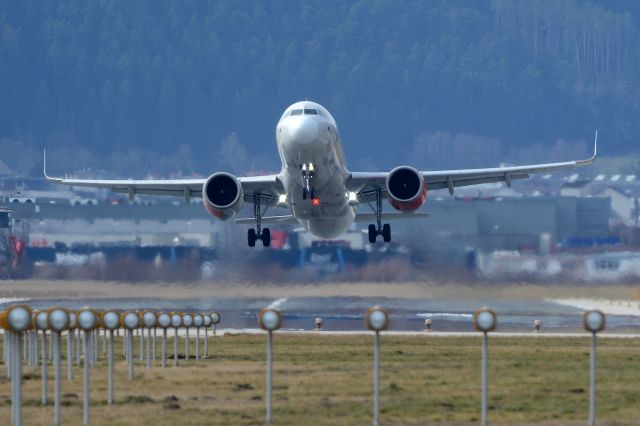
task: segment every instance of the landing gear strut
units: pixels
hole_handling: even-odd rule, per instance
[[[378,189],[376,192],[376,207],[375,211],[376,215],[377,225],[371,224],[368,226],[368,232],[369,242],[373,244],[376,242],[378,235],[382,235],[384,243],[387,243],[391,241],[391,229],[389,224],[382,224],[382,197],[381,190]]]
[[[255,193],[254,196],[254,215],[256,222],[256,228],[249,229],[247,234],[248,238],[248,244],[251,248],[255,246],[257,240],[261,240],[264,247],[269,247],[271,242],[270,230],[267,228],[262,229],[261,225],[262,217],[262,212],[260,204],[260,194]]]
[[[307,198],[314,199],[314,190],[312,184],[313,179],[315,174],[315,165],[312,163],[306,163],[301,166],[302,171],[302,175],[304,183],[303,190],[303,200],[306,200]]]

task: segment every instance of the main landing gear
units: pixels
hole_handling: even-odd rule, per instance
[[[376,192],[376,205],[375,214],[376,212],[377,226],[371,223],[368,227],[368,232],[369,242],[373,244],[376,242],[378,235],[382,235],[384,243],[387,243],[391,241],[391,229],[389,224],[382,225],[382,197],[381,190],[378,189]]]
[[[313,179],[315,174],[315,165],[312,163],[304,163],[301,167],[302,173],[302,177],[304,182],[303,189],[303,200],[306,200],[307,198],[314,199],[314,190],[312,184]]]
[[[269,247],[271,242],[271,237],[269,228],[262,229],[261,224],[262,216],[262,212],[260,204],[260,194],[254,194],[254,215],[256,222],[256,228],[249,229],[247,234],[248,240],[248,245],[251,247],[255,247],[257,240],[261,240],[264,247]]]

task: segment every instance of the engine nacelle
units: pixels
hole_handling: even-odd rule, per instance
[[[386,186],[389,203],[397,210],[405,212],[410,212],[419,208],[424,202],[427,196],[427,186],[424,178],[418,170],[408,166],[400,166],[391,170],[386,180]]]
[[[233,216],[243,207],[244,201],[244,195],[242,187],[238,179],[234,176],[225,172],[217,172],[208,177],[203,186],[202,194],[206,210],[214,216],[222,220],[225,220]]]

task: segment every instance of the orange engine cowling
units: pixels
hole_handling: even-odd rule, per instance
[[[202,194],[206,210],[214,216],[222,220],[225,220],[233,216],[243,207],[244,201],[244,195],[242,187],[238,179],[234,176],[225,172],[217,172],[208,177],[203,186]]]
[[[425,202],[427,195],[427,186],[424,178],[419,171],[409,166],[400,166],[391,170],[386,180],[386,187],[389,203],[397,210],[405,212],[410,212],[419,208]]]

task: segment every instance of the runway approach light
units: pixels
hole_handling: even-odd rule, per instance
[[[60,332],[67,329],[69,326],[69,315],[67,310],[62,308],[53,308],[48,311],[47,319],[50,330],[51,329],[55,332]]]
[[[220,314],[219,313],[214,311],[215,312],[211,312],[210,314],[212,321],[213,324],[217,324],[220,322],[221,318]]]
[[[102,322],[105,329],[110,330],[114,330],[120,327],[120,319],[119,314],[113,311],[106,311],[103,316],[102,318]]]
[[[197,327],[198,328],[203,326],[204,324],[204,317],[200,314],[195,314],[193,317],[195,327]]]
[[[76,329],[77,327],[77,317],[75,313],[73,312],[69,312],[69,329]]]
[[[388,329],[388,315],[386,310],[377,305],[368,309],[366,315],[366,324],[368,329],[374,331],[380,331]]]
[[[88,309],[84,309],[78,313],[77,317],[77,321],[80,329],[86,331],[90,331],[96,328],[98,323],[98,319],[96,315],[93,311]]]
[[[583,325],[586,330],[593,333],[596,333],[604,330],[606,321],[604,313],[598,310],[589,310],[584,312],[583,317]]]
[[[425,319],[424,323],[425,329],[424,331],[429,332],[432,330],[432,319]]]
[[[134,312],[129,311],[124,314],[122,318],[122,322],[126,329],[133,330],[138,328],[140,323],[140,320],[137,314]]]
[[[170,327],[172,322],[171,320],[171,316],[169,314],[165,313],[159,313],[157,318],[158,326],[164,329]]]
[[[27,306],[19,305],[14,305],[7,310],[0,313],[0,326],[4,329],[19,333],[23,332],[30,328],[32,324],[31,310]]]
[[[266,308],[261,310],[259,314],[259,325],[262,329],[270,332],[276,330],[280,328],[282,323],[282,319],[281,312],[278,310],[270,308]]]
[[[48,325],[48,316],[46,311],[40,311],[36,313],[35,320],[35,326],[40,330],[46,330],[49,328]]]
[[[148,311],[143,314],[143,321],[144,327],[148,328],[152,328],[156,326],[157,318],[155,313]]]
[[[204,316],[203,314],[204,326],[206,327],[210,327],[213,323],[213,321],[211,315],[207,314],[205,314]]]
[[[497,316],[494,310],[484,307],[479,309],[474,312],[473,317],[474,326],[477,331],[486,332],[494,331],[496,327],[497,323]]]
[[[193,316],[190,314],[183,314],[182,317],[182,322],[184,327],[188,328],[192,326],[193,326],[193,321],[194,323]]]
[[[177,328],[182,326],[182,319],[181,315],[175,313],[171,315],[171,323],[172,327]]]

